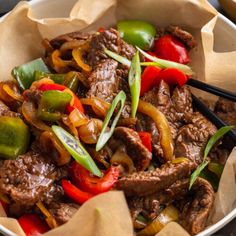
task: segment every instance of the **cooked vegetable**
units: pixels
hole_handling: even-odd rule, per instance
[[[110,57],[124,65],[127,65],[125,66],[130,67],[131,65],[131,61],[124,57],[120,56],[120,55],[113,52],[107,49],[105,49],[104,52]]]
[[[73,97],[69,94],[68,93],[55,90],[49,90],[44,92],[43,92],[39,105],[37,113],[38,117],[42,120],[49,121],[56,121],[60,119],[61,117],[61,113],[65,112],[66,107],[70,102],[72,98]]]
[[[138,132],[139,136],[142,141],[143,145],[151,152],[152,152],[152,143],[151,134],[147,132]]]
[[[40,80],[44,78],[48,78],[52,80],[56,83],[58,84],[62,84],[64,82],[65,78],[65,74],[54,74],[41,71],[35,71],[34,74],[34,79],[35,81]]]
[[[185,64],[189,63],[190,59],[189,58],[188,52],[184,44],[178,39],[173,36],[168,34],[161,37],[154,41],[154,51],[156,55],[160,58],[176,62],[183,64]]]
[[[89,65],[84,62],[83,57],[83,50],[80,48],[76,48],[78,49],[73,49],[72,51],[72,55],[74,59],[80,68],[81,67],[84,71],[89,72],[93,69],[89,66]]]
[[[75,160],[85,168],[95,175],[100,177],[102,174],[89,154],[82,145],[79,140],[78,140],[72,136],[72,135],[62,128],[54,125],[53,127],[52,125],[52,129],[55,134],[62,143],[66,149],[72,156]]]
[[[110,164],[116,165],[120,165],[124,168],[127,173],[131,174],[135,169],[133,161],[124,150],[121,149],[123,148],[119,148],[112,156],[110,162],[112,163]]]
[[[159,74],[157,79],[157,83],[163,80],[169,85],[177,85],[182,86],[187,83],[188,78],[183,72],[175,68],[169,68],[162,70]]]
[[[62,186],[64,191],[66,195],[77,203],[80,204],[82,204],[94,196],[93,194],[86,192],[80,190],[79,188],[72,184],[67,180],[63,179],[62,182]]]
[[[44,152],[50,153],[55,160],[54,161],[58,164],[56,165],[60,166],[64,165],[70,162],[71,158],[70,154],[68,152],[52,131],[45,131],[40,135],[39,142],[40,146]],[[56,157],[55,159],[52,151],[52,148],[56,150]]]
[[[207,157],[210,151],[217,142],[219,140],[228,132],[234,128],[233,126],[225,126],[221,128],[209,139],[209,140],[205,148],[204,153],[204,160]]]
[[[154,220],[142,230],[136,234],[138,235],[136,236],[153,236],[160,232],[163,227],[170,222],[175,221],[177,221],[179,217],[179,213],[177,209],[172,205],[171,205],[167,207],[158,215],[158,217]]]
[[[96,115],[102,118],[105,118],[106,115],[110,106],[110,103],[107,102],[102,100],[102,99],[95,97],[91,98],[84,98],[80,99],[80,100],[83,105],[87,105],[91,106]]]
[[[27,122],[28,122],[33,126],[40,130],[46,130],[50,131],[52,129],[48,126],[42,121],[38,118],[37,114],[37,110],[34,104],[30,102],[26,102],[25,100],[22,105],[22,113]]]
[[[36,204],[37,206],[46,218],[45,221],[46,221],[48,225],[51,229],[54,228],[58,227],[58,225],[55,218],[53,216],[46,208],[42,202],[40,201],[37,203]]]
[[[15,117],[0,116],[0,156],[3,158],[12,159],[17,158],[17,156],[26,152],[29,144],[30,134],[28,126],[24,123],[22,119]]]
[[[75,72],[72,71],[68,73],[65,76],[65,80],[63,82],[64,85],[68,88],[75,93],[76,92],[77,92],[79,84],[79,81],[78,74]]]
[[[93,119],[95,118],[91,119],[85,124],[80,126],[78,130],[78,133],[80,138],[84,143],[89,144],[96,144],[100,133],[102,128],[102,121],[98,119]]]
[[[42,83],[38,88],[39,90],[44,91],[48,91],[53,90],[57,91],[62,91],[69,94],[73,97],[70,102],[71,103],[66,106],[66,111],[68,114],[74,110],[74,109],[78,109],[80,111],[84,113],[84,110],[82,105],[78,97],[70,90],[65,86],[63,85],[51,83]]]
[[[164,153],[164,158],[168,161],[173,159],[174,158],[173,153],[174,148],[173,146],[173,142],[169,125],[167,120],[163,113],[160,111],[155,107],[149,103],[148,103],[141,100],[139,101],[138,110],[139,112],[151,117],[160,133],[160,143]]]
[[[66,61],[62,59],[61,58],[61,52],[59,50],[55,50],[51,55],[51,59],[53,64],[53,69],[58,72],[60,73],[61,71],[65,72],[63,71],[67,66],[71,65],[71,61]]]
[[[157,79],[159,74],[161,70],[162,69],[156,66],[147,66],[144,70],[141,77],[141,87],[140,96],[142,96],[147,92],[153,88],[157,83]]]
[[[49,72],[48,68],[47,67],[41,58],[37,59],[25,64],[18,67],[16,67],[12,70],[12,74],[17,81],[21,89],[26,90],[24,89],[28,89],[33,82],[34,80],[34,72],[37,71]]]
[[[104,120],[102,130],[96,145],[96,151],[98,151],[102,149],[104,145],[105,145],[112,135],[113,133],[120,116],[123,109],[125,103],[126,97],[125,93],[122,91],[120,91],[114,99],[110,107]],[[108,129],[108,125],[118,104],[120,105],[118,109],[119,109],[114,119],[110,128],[111,129]]]
[[[149,23],[144,21],[132,20],[125,20],[123,21],[119,21],[117,24],[117,28],[119,32],[121,37],[127,42],[131,44],[139,47],[145,50],[149,50],[153,43],[155,35],[156,35],[156,29],[153,25]]]
[[[163,68],[175,68],[180,70],[187,75],[193,75],[193,71],[192,70],[189,66],[174,62],[158,58],[151,55],[147,53],[141,49],[137,47],[141,54],[153,62],[143,62],[142,61],[141,66],[157,66]]]
[[[204,168],[208,165],[210,161],[206,159],[210,151],[217,141],[221,138],[234,127],[232,126],[225,126],[221,128],[209,139],[209,140],[205,148],[204,152],[204,156],[203,161],[192,174],[190,179],[190,183],[189,188],[190,189]]]
[[[139,101],[140,91],[141,72],[139,53],[137,51],[132,60],[128,78],[130,90],[131,96],[131,117],[134,118],[135,118]]]
[[[12,103],[16,101],[23,102],[23,97],[20,93],[19,89],[15,81],[10,81],[6,83],[3,83],[5,82],[0,83],[0,98],[1,100],[6,102],[7,103]]]
[[[74,109],[69,115],[69,119],[73,126],[75,127],[79,127],[88,123],[89,119],[85,116],[86,115],[77,109]]]
[[[26,235],[27,236],[33,236],[40,235],[50,230],[46,223],[39,218],[36,214],[23,214],[18,220],[18,222]]]
[[[71,172],[74,182],[83,190],[90,193],[94,194],[98,194],[109,191],[114,185],[118,179],[119,175],[119,169],[116,167],[110,167],[104,174],[102,178],[94,177],[96,176],[91,176],[89,172],[83,167],[74,161],[71,166]]]

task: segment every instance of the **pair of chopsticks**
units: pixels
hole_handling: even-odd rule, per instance
[[[189,79],[187,83],[189,85],[193,87],[210,93],[227,99],[236,102],[236,93],[233,93],[223,89],[205,83],[194,79]],[[218,129],[229,124],[227,124],[221,119],[203,103],[195,96],[192,93],[192,98],[194,106],[205,116],[215,125]],[[236,133],[233,129],[228,132],[228,136],[236,143]]]

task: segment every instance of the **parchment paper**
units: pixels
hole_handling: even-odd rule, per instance
[[[192,64],[196,78],[232,91],[236,91],[236,81],[235,77],[236,71],[236,51],[214,52],[214,28],[218,22],[218,13],[204,0],[106,0],[73,0],[69,1],[59,0],[46,1],[31,8],[27,2],[20,2],[17,6],[0,24],[0,56],[2,60],[0,64],[0,80],[6,80],[11,78],[10,73],[13,67],[20,65],[35,58],[44,56],[40,41],[45,37],[50,39],[60,34],[78,30],[88,31],[97,29],[101,26],[108,27],[115,25],[118,19],[135,19],[146,20],[161,28],[170,24],[179,25],[190,31],[198,41],[198,47],[191,52]],[[121,192],[115,191],[103,194],[93,198],[83,205],[68,223],[45,234],[46,236],[63,235],[76,235],[85,236],[89,235],[104,236],[116,235],[129,236],[133,235],[131,220],[124,196]],[[211,224],[222,218],[232,209],[232,205],[236,199],[236,186],[235,182],[236,164],[236,152],[235,148],[227,162],[221,180],[219,190],[217,194]],[[5,217],[3,210],[0,206],[0,223],[13,231],[18,235],[24,235],[16,220]],[[157,236],[172,235],[189,235],[177,223],[169,223]],[[232,44],[236,44],[235,40]]]

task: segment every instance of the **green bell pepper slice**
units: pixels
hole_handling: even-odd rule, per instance
[[[156,29],[153,25],[149,23],[144,21],[132,20],[126,20],[122,21],[118,21],[117,28],[120,34],[124,41],[140,48],[144,50],[149,50],[153,43],[156,33]]]
[[[0,119],[0,157],[8,159],[13,159],[17,158],[17,156],[22,154],[26,152],[29,145],[30,136],[30,132],[28,127],[23,121],[23,120],[17,117],[13,117],[1,116]]]
[[[34,81],[34,72],[37,71],[50,72],[42,59],[43,58],[39,58],[37,59],[32,61],[18,67],[15,67],[12,71],[12,75],[16,80],[17,81],[20,88],[24,90],[29,88]]]
[[[61,117],[61,113],[65,112],[66,107],[70,102],[73,96],[68,93],[60,91],[52,90],[50,90],[48,91],[43,92],[40,102],[37,112],[37,116],[41,119],[47,121],[56,121],[60,119]]]
[[[46,77],[47,78],[51,79],[52,80],[56,83],[59,84],[63,84],[63,83],[65,79],[65,74],[56,74],[48,73],[41,71],[35,71],[34,74],[34,79],[35,81],[40,80]]]

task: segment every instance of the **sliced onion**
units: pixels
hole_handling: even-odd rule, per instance
[[[168,223],[173,221],[177,221],[179,217],[179,213],[177,209],[172,205],[166,207],[153,222],[144,228],[144,229],[137,233],[137,236],[152,236],[156,234],[161,231],[162,228]]]
[[[80,99],[80,100],[83,105],[87,105],[91,106],[93,110],[98,117],[103,118],[105,117],[110,106],[110,103],[108,103],[105,101],[99,98],[95,97],[91,98],[84,98]]]
[[[89,119],[81,112],[77,109],[75,109],[69,114],[69,118],[71,122],[74,127],[79,127],[88,123]]]
[[[22,105],[22,113],[27,122],[31,124],[33,126],[40,130],[45,131],[49,131],[52,129],[44,123],[44,122],[39,119],[38,118],[36,113],[37,111],[33,103],[24,101]]]
[[[70,132],[71,133],[75,136],[78,137],[78,132],[76,128],[71,121],[67,115],[63,115],[62,118],[62,120],[63,124],[67,126]]]
[[[46,218],[47,219],[45,219],[48,225],[51,229],[54,228],[58,227],[58,224],[56,220],[50,212],[49,212],[41,201],[37,202],[39,203],[36,203],[37,206]]]
[[[58,166],[61,166],[66,164],[70,162],[71,158],[70,154],[67,151],[56,136],[54,134],[52,131],[44,131],[40,136],[39,142],[43,152],[44,151],[51,154],[52,154],[54,149],[55,151],[56,149],[57,155],[58,156],[54,157],[54,161],[56,162]]]
[[[171,163],[176,164],[177,164],[190,161],[188,158],[184,157],[180,157],[173,159],[171,162]]]
[[[120,166],[124,167],[125,171],[130,174],[135,170],[133,161],[128,155],[125,151],[123,147],[120,147],[113,155],[111,158],[111,164],[116,165],[122,165]]]
[[[23,102],[23,98],[21,94],[20,93],[19,89],[17,87],[14,83],[10,84],[4,84],[2,88],[3,88],[3,89],[6,93],[8,95],[13,98],[13,99],[18,101]]]
[[[82,46],[86,43],[85,42],[84,40],[71,40],[73,41],[68,41],[62,44],[60,48],[60,50],[62,54],[69,50],[71,50]]]
[[[88,123],[79,127],[78,132],[79,136],[81,140],[82,141],[87,144],[96,144],[101,131],[103,122],[101,120],[97,119],[91,119]]]
[[[141,100],[139,101],[138,110],[139,112],[144,114],[152,118],[153,122],[154,121],[157,128],[160,134],[160,143],[163,150],[164,156],[167,162],[174,159],[173,151],[174,151],[173,141],[172,139],[170,127],[168,122],[164,114],[151,104]]]

